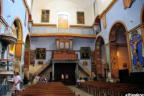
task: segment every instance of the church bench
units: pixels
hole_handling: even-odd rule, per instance
[[[75,96],[75,94],[68,88],[61,83],[57,82],[53,82],[49,83],[38,83],[29,87],[30,88],[27,88],[19,93],[20,94],[15,94],[15,96]]]
[[[80,84],[80,88],[84,89],[83,90],[88,92],[89,93],[94,95],[95,96],[103,96],[104,94],[116,96],[122,96],[127,93],[133,93],[140,92],[140,93],[144,92],[144,87],[141,87],[137,85],[132,84],[116,83],[99,82],[97,82],[99,81],[90,81],[86,82],[81,82]]]

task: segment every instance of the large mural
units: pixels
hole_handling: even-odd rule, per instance
[[[129,32],[129,42],[130,46],[131,58],[132,62],[131,60],[132,64],[133,70],[135,72],[144,71],[144,49],[142,35],[142,30],[141,30],[143,26],[142,24],[138,29],[132,30],[134,31]]]

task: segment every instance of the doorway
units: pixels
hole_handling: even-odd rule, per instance
[[[74,84],[76,80],[75,77],[75,75],[76,63],[55,63],[55,68],[54,66],[55,74],[55,81],[59,81],[64,83],[65,84]]]
[[[100,36],[99,36],[96,41],[95,48],[95,59],[96,63],[95,61],[96,65],[95,63],[96,69],[95,67],[96,72],[95,70],[96,74],[96,76],[98,80],[105,80],[107,76],[106,77],[107,72],[106,74],[107,68],[106,59],[105,50],[105,46],[104,39]]]
[[[120,78],[118,77],[121,77],[119,73],[121,70],[125,70],[129,69],[129,63],[128,50],[127,43],[126,34],[126,30],[123,24],[119,23],[115,23],[110,32],[110,38],[109,36],[110,44],[110,54],[111,70],[111,77],[116,80]]]

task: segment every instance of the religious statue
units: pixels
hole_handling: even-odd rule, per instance
[[[133,58],[133,62],[134,66],[138,66],[136,65],[141,64],[141,66],[144,66],[144,63],[142,53],[142,44],[143,40],[142,42],[142,36],[140,34],[139,35],[137,31],[133,31],[135,32],[132,32],[132,36],[130,40],[130,45],[132,50]]]

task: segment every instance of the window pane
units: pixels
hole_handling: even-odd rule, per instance
[[[72,49],[72,41],[70,41],[70,49]]]
[[[68,49],[69,49],[69,42],[66,42],[65,44],[65,48]]]
[[[64,49],[64,42],[60,42],[60,48],[63,49]]]

